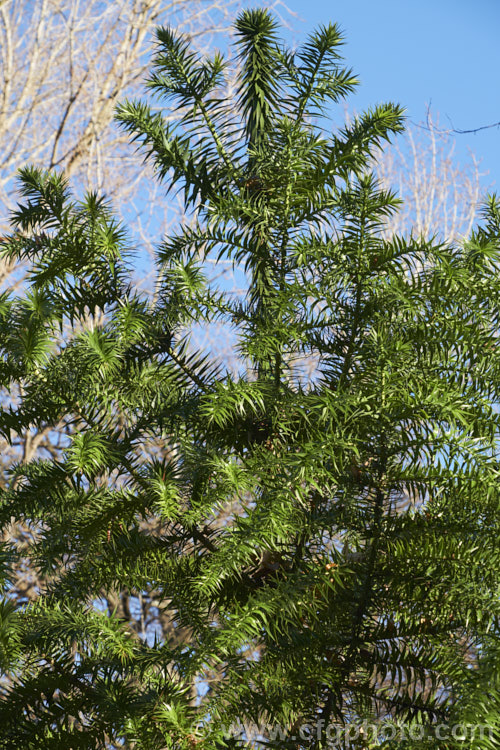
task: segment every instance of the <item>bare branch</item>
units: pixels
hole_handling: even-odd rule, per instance
[[[451,128],[446,129],[438,128],[436,124],[432,122],[430,115],[430,107],[427,108],[426,124],[411,121],[413,126],[417,128],[444,135],[459,134],[474,134],[484,130],[500,127],[500,121],[486,125],[470,129],[464,129],[456,128],[448,115],[447,118],[450,122]]]

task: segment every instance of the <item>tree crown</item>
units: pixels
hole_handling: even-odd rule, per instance
[[[20,390],[17,406],[0,412],[3,435],[38,429],[54,433],[54,453],[16,466],[2,495],[0,518],[5,529],[14,517],[32,525],[35,535],[24,553],[38,566],[46,585],[34,604],[17,610],[3,603],[4,665],[17,679],[6,688],[0,744],[28,747],[241,747],[249,737],[227,729],[240,719],[263,727],[253,744],[287,748],[300,725],[392,720],[423,727],[432,744],[432,724],[462,719],[490,678],[498,629],[498,393],[499,205],[493,197],[485,211],[485,224],[460,248],[413,236],[384,239],[380,229],[399,203],[393,192],[381,189],[367,167],[378,146],[403,129],[402,108],[392,104],[377,106],[330,135],[313,121],[352,90],[356,78],[340,64],[341,35],[335,24],[319,28],[295,54],[282,45],[268,10],[244,11],[236,21],[237,83],[234,102],[217,94],[228,64],[219,56],[200,60],[172,29],[160,28],[149,88],[179,114],[173,123],[143,102],[124,102],[117,119],[141,148],[169,189],[181,189],[193,217],[158,246],[158,292],[148,301],[130,285],[127,236],[104,201],[93,194],[74,202],[64,178],[32,167],[21,171],[21,201],[4,254],[31,262],[29,291],[22,297],[4,294],[0,309],[3,386]],[[117,612],[110,618],[100,607],[118,590],[150,599],[172,621],[171,639],[159,642],[149,630],[133,633]],[[190,332],[219,320],[234,334],[238,363],[233,369],[189,347]],[[243,269],[248,281],[245,296],[231,295],[207,273],[210,261],[230,261]],[[493,689],[481,703],[480,717],[493,720],[499,702]],[[295,747],[325,748],[328,739],[321,730]],[[20,548],[6,543],[4,573]],[[272,738],[269,726],[286,726],[288,737]]]

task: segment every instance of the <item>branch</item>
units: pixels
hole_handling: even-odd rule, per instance
[[[500,121],[475,128],[469,129],[464,129],[456,128],[448,115],[447,117],[452,127],[447,129],[438,128],[433,124],[430,118],[430,104],[427,108],[426,117],[426,124],[418,123],[411,121],[414,126],[427,131],[444,135],[457,134],[474,134],[481,131],[493,128],[500,128]]]

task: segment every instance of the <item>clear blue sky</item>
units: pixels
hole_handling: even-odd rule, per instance
[[[290,38],[300,43],[315,26],[333,21],[339,24],[345,35],[346,43],[343,49],[348,67],[352,67],[360,80],[359,92],[350,99],[350,109],[359,110],[382,101],[395,101],[406,107],[409,120],[415,122],[425,121],[427,103],[439,115],[442,127],[451,127],[449,117],[455,128],[470,129],[500,121],[500,0],[381,0],[285,0],[289,9],[299,16],[293,20],[294,29]],[[458,156],[469,148],[481,159],[481,171],[490,170],[484,182],[500,193],[500,128],[493,128],[476,134],[456,135]]]

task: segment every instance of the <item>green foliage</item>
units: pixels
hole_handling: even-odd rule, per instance
[[[498,461],[500,208],[493,197],[485,208],[484,223],[461,248],[414,236],[383,239],[380,230],[399,202],[392,192],[381,189],[367,168],[376,149],[403,129],[402,110],[394,104],[380,105],[329,136],[312,119],[352,91],[357,80],[340,63],[341,34],[335,25],[319,28],[295,54],[281,44],[275,19],[265,10],[250,10],[236,20],[238,75],[235,102],[220,93],[227,65],[220,56],[201,61],[172,29],[159,29],[149,89],[171,107],[169,121],[142,102],[124,102],[116,115],[170,189],[181,189],[193,216],[158,248],[159,283],[153,301],[142,296],[130,285],[128,239],[104,201],[93,194],[76,203],[63,177],[30,167],[20,173],[21,200],[3,256],[31,264],[26,293],[3,295],[0,304],[1,385],[20,394],[0,412],[0,431],[7,439],[34,430],[65,432],[52,455],[13,466],[0,503],[0,521],[6,533],[14,520],[34,529],[24,554],[45,580],[36,601],[16,608],[9,600],[9,567],[16,549],[3,548],[4,598],[0,607],[0,663],[5,675],[0,706],[0,748],[139,748],[144,750],[239,747],[325,748],[328,725],[394,724],[407,734],[384,742],[343,738],[338,747],[447,748],[465,745],[433,735],[437,724],[449,729],[461,722],[491,725],[494,734],[473,747],[492,748],[498,734],[499,531]],[[133,631],[123,616],[103,612],[103,602],[116,591],[154,594],[180,636],[171,640]],[[239,372],[190,347],[190,331],[215,321],[234,332]],[[206,261],[231,261],[247,273],[248,289],[242,300],[210,281]],[[228,734],[241,721],[247,732]]]

